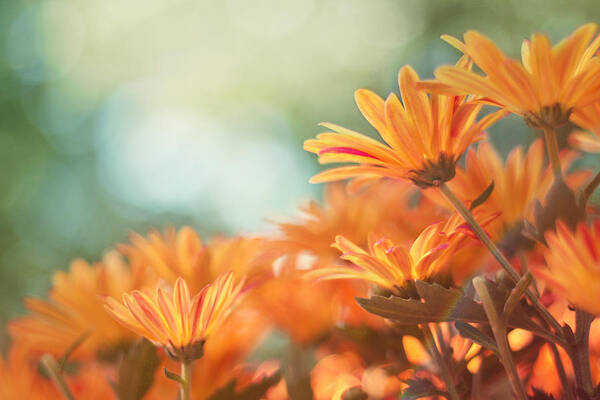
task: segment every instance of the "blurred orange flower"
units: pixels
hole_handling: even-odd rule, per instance
[[[338,258],[339,252],[330,245],[339,234],[359,245],[366,245],[368,235],[372,232],[396,241],[410,240],[429,224],[443,217],[442,212],[426,199],[421,199],[417,204],[413,204],[417,191],[409,182],[397,180],[381,180],[358,192],[349,193],[341,183],[333,183],[326,186],[323,206],[313,200],[301,208],[302,217],[299,221],[278,223],[280,237],[273,240],[270,245],[277,253],[287,255],[295,265],[301,268],[309,267],[314,268],[329,264]],[[314,257],[314,262],[310,265],[298,263],[302,256],[307,254]]]
[[[266,277],[270,274],[270,260],[263,258],[262,250],[265,243],[264,239],[240,237],[230,238],[214,238],[209,244],[205,244],[197,233],[191,227],[183,227],[177,231],[172,227],[168,227],[163,234],[156,230],[151,231],[146,238],[137,233],[132,233],[130,237],[131,244],[122,244],[117,247],[129,259],[131,264],[148,266],[155,271],[158,276],[167,280],[172,283],[180,276],[184,279],[193,292],[197,292],[225,271],[232,271],[237,280],[243,277],[250,281]]]
[[[4,400],[63,400],[63,395],[49,378],[40,372],[39,361],[36,356],[37,351],[30,348],[29,344],[22,340],[17,340],[13,344],[6,360],[0,359],[0,398]],[[106,378],[105,371],[96,363],[92,362],[79,368],[76,375],[65,374],[65,381],[74,397],[95,400],[107,400],[116,398]]]
[[[90,335],[77,349],[74,356],[94,357],[98,351],[107,352],[125,342],[132,340],[135,336],[112,319],[105,311],[102,298],[106,296],[119,297],[125,292],[144,287],[150,281],[143,266],[130,268],[117,252],[109,252],[101,262],[91,265],[80,259],[73,261],[68,272],[59,271],[55,273],[49,301],[32,298],[26,299],[26,305],[32,314],[14,320],[10,325],[12,335],[28,341],[32,349],[37,349],[40,353],[47,352],[57,355],[61,354],[80,337],[86,333]]]
[[[304,279],[299,273],[293,272],[270,280],[256,290],[255,295],[251,300],[257,309],[259,309],[274,323],[276,327],[285,332],[297,343],[308,343],[320,339],[336,325],[336,308],[332,301],[332,294],[338,290],[334,285],[317,285]]]
[[[182,278],[178,278],[173,288],[172,299],[168,297],[162,288],[158,287],[153,298],[141,291],[134,291],[130,294],[123,294],[123,305],[109,296],[106,300],[106,309],[122,324],[137,334],[145,337],[158,346],[163,347],[168,354],[174,359],[187,361],[202,357],[204,349],[204,343],[207,337],[216,329],[229,313],[242,289],[243,281],[235,285],[232,273],[227,273],[218,277],[215,282],[205,287],[202,291],[191,298],[188,286]]]
[[[448,96],[433,94],[429,96],[417,89],[418,75],[409,65],[399,71],[399,85],[403,103],[392,92],[385,101],[373,92],[363,89],[356,91],[355,96],[359,109],[388,145],[383,144],[364,135],[336,125],[327,123],[321,124],[332,131],[320,134],[314,139],[304,142],[304,150],[318,154],[320,163],[356,163],[356,166],[339,167],[325,171],[311,178],[312,183],[332,181],[358,177],[361,181],[383,177],[410,179],[420,187],[437,186],[453,178],[456,162],[471,143],[478,140],[485,129],[503,116],[503,112],[493,113],[475,121],[483,104],[469,103],[465,96]],[[464,58],[455,68],[467,72],[469,64]]]
[[[577,225],[575,232],[571,231],[564,222],[559,221],[556,226],[556,232],[549,231],[545,236],[548,248],[544,254],[548,268],[536,268],[536,273],[545,280],[554,291],[566,297],[573,305],[596,315],[600,314],[600,303],[597,298],[600,290],[600,220],[596,219],[590,227],[582,222]]]
[[[571,120],[580,127],[590,131],[592,134],[582,131],[576,131],[570,134],[569,139],[570,144],[584,151],[596,153],[600,153],[600,102],[596,102],[572,113]]]
[[[540,138],[532,143],[526,153],[521,146],[514,148],[504,162],[491,143],[486,141],[480,142],[477,149],[469,149],[466,155],[466,168],[457,167],[456,176],[448,185],[458,197],[468,202],[475,200],[493,181],[495,186],[489,197],[478,209],[491,213],[501,212],[497,219],[492,222],[489,227],[492,237],[499,238],[517,222],[524,219],[533,220],[533,213],[535,201],[544,198],[552,185],[554,177],[551,170],[547,165],[544,158],[544,144]],[[589,171],[578,171],[565,177],[566,182],[573,187],[580,186],[589,175]],[[425,195],[441,206],[449,210],[454,210],[453,206],[443,197],[439,191],[426,191]],[[564,152],[561,155],[563,172],[564,174],[578,156],[573,152]]]
[[[600,64],[595,54],[600,44],[600,36],[593,38],[598,26],[590,23],[579,28],[568,37],[553,47],[547,37],[542,34],[534,34],[530,40],[524,40],[522,47],[522,63],[508,57],[489,39],[476,31],[469,31],[464,34],[464,43],[455,38],[445,35],[444,39],[472,59],[483,72],[485,76],[453,66],[442,66],[435,71],[436,81],[423,83],[421,87],[428,88],[436,92],[459,94],[470,94],[483,97],[484,101],[523,116],[529,125],[536,128],[555,128],[567,123],[572,111],[576,111],[600,99]]]
[[[359,390],[371,398],[393,398],[399,394],[404,385],[397,377],[391,375],[382,368],[375,367],[365,368],[363,361],[354,353],[346,353],[329,355],[321,359],[313,369],[311,373],[311,379],[315,400],[342,400],[347,393],[354,388]]]

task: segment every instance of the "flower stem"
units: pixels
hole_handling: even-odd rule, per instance
[[[49,354],[44,354],[41,359],[41,364],[45,371],[47,372],[51,379],[60,391],[66,400],[73,400],[75,399],[70,390],[61,372],[60,367],[57,361],[54,357]]]
[[[570,387],[569,383],[560,354],[557,347],[555,343],[549,343],[550,348],[553,354],[553,357],[555,362],[555,366],[563,388],[563,393],[565,400],[575,400],[571,391],[571,387]]]
[[[590,327],[593,320],[593,316],[586,312],[581,310],[576,310],[576,324],[575,341],[568,351],[569,356],[573,365],[577,388],[583,390],[587,395],[591,396],[594,391],[590,365],[589,346],[589,341]]]
[[[444,182],[438,187],[447,200],[454,206],[457,211],[465,220],[469,225],[475,234],[492,254],[508,274],[515,284],[520,280],[520,276],[477,221],[471,212]],[[525,294],[541,317],[550,325],[555,329],[557,335],[556,340],[559,344],[564,345],[562,328],[556,320],[540,302],[538,297],[528,288],[525,292]]]
[[[182,381],[180,385],[180,400],[190,400],[191,382],[191,371],[192,361],[185,361],[181,363],[181,375]]]
[[[556,130],[552,128],[544,128],[544,140],[545,140],[548,157],[550,163],[555,177],[562,179],[562,171],[559,154],[559,151],[556,134]]]
[[[426,346],[433,358],[439,369],[451,400],[461,400],[456,390],[456,384],[454,379],[443,359],[438,349],[433,335],[430,328],[427,324],[422,324],[421,329],[424,335]],[[438,337],[440,342],[441,338]]]
[[[526,392],[513,360],[507,338],[506,333],[506,326],[500,317],[494,305],[490,295],[487,289],[485,281],[483,277],[479,276],[473,279],[473,285],[482,302],[485,311],[491,326],[492,330],[498,349],[500,360],[506,371],[514,393],[517,399],[522,400],[527,400]]]

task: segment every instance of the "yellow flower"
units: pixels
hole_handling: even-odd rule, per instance
[[[137,334],[145,337],[159,347],[163,347],[169,356],[180,361],[189,361],[200,357],[203,353],[204,343],[206,339],[225,318],[229,313],[242,288],[243,282],[234,285],[233,273],[229,272],[218,277],[215,282],[206,286],[202,291],[191,298],[188,286],[181,277],[176,280],[171,298],[158,286],[154,298],[141,291],[134,291],[129,294],[123,294],[123,305],[112,298],[107,298],[105,308],[122,324]]]
[[[592,135],[586,132],[580,131],[573,132],[569,137],[569,143],[575,147],[588,152],[600,153],[600,102],[596,102],[586,107],[576,111],[571,115],[571,120],[580,127],[592,132]]]
[[[465,96],[448,96],[433,94],[429,96],[417,89],[418,75],[409,65],[399,71],[399,84],[403,105],[393,92],[385,101],[373,92],[363,89],[356,91],[355,98],[360,111],[377,131],[387,145],[361,134],[327,122],[321,125],[333,131],[319,134],[316,139],[308,140],[303,144],[305,150],[318,154],[320,163],[355,163],[359,165],[340,167],[323,172],[311,178],[311,183],[357,178],[361,181],[383,177],[410,179],[420,187],[438,186],[454,177],[456,162],[471,143],[479,139],[486,128],[503,116],[504,112],[496,112],[475,121],[482,105],[468,102]],[[455,68],[468,71],[468,62],[463,58]]]
[[[417,280],[424,280],[448,272],[445,267],[459,244],[468,236],[464,234],[470,232],[460,217],[456,214],[444,223],[434,223],[423,230],[410,246],[395,245],[390,240],[382,238],[377,240],[372,234],[370,238],[368,252],[342,236],[338,236],[333,246],[342,253],[341,258],[350,264],[326,267],[310,271],[306,275],[306,279],[356,279],[372,283],[382,288],[396,292],[406,281]]]
[[[567,123],[571,112],[578,110],[600,99],[600,63],[595,53],[600,45],[600,36],[592,39],[597,28],[595,24],[586,24],[578,29],[565,39],[553,47],[546,35],[535,33],[530,40],[524,40],[522,47],[522,62],[508,57],[490,40],[476,31],[469,31],[464,34],[464,43],[457,39],[449,36],[443,36],[444,39],[468,56],[483,72],[485,76],[453,66],[442,66],[435,71],[437,82],[423,83],[421,87],[428,87],[435,91],[456,94],[471,94],[483,97],[486,102],[504,108],[515,114],[522,115],[530,126],[541,129],[558,127]]]
[[[566,224],[561,221],[557,223],[556,232],[548,232],[545,237],[548,247],[544,255],[548,269],[538,268],[536,272],[543,278],[554,291],[563,295],[575,306],[596,315],[600,314],[600,303],[598,295],[600,291],[600,220],[597,219],[591,226],[581,223],[577,226],[575,232],[571,231]]]

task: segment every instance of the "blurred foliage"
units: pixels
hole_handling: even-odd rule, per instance
[[[468,29],[477,29],[491,37],[512,55],[517,56],[522,38],[539,29],[558,39],[586,21],[600,22],[600,9],[596,0],[468,1],[379,0],[375,1],[307,0],[210,1],[126,0],[116,4],[99,0],[61,1],[0,1],[0,186],[0,325],[20,311],[22,296],[45,293],[53,270],[66,267],[74,256],[96,261],[114,243],[125,240],[130,229],[145,233],[150,226],[191,224],[205,235],[269,229],[264,219],[292,212],[300,197],[316,196],[321,188],[308,186],[307,178],[318,169],[316,161],[301,150],[301,142],[317,132],[316,122],[327,120],[372,133],[353,103],[353,90],[364,86],[383,94],[396,89],[395,76],[401,64],[412,63],[423,77],[430,77],[436,65],[454,62],[459,54],[438,38],[443,32],[458,36]],[[518,118],[510,118],[492,129],[492,138],[503,151],[535,137]]]

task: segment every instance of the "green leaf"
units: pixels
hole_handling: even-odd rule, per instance
[[[470,340],[480,345],[485,348],[492,350],[496,355],[498,352],[497,346],[494,340],[489,336],[477,329],[471,325],[460,321],[455,321],[455,326],[461,336]]]
[[[141,400],[153,383],[155,371],[160,362],[156,349],[148,340],[142,339],[131,346],[120,363],[118,369],[118,381],[112,385],[116,395],[119,400]]]
[[[447,397],[445,393],[439,390],[431,381],[427,379],[412,379],[405,381],[409,386],[403,391],[401,399],[406,400],[416,400],[424,397],[437,396],[443,395],[441,396]]]
[[[467,322],[487,323],[487,317],[482,305],[463,295],[460,290],[445,288],[438,284],[432,284],[421,281],[415,281],[416,287],[420,297],[425,301],[406,299],[393,296],[388,298],[380,296],[373,296],[369,299],[357,298],[357,301],[366,311],[394,320],[403,325],[411,325],[432,322],[440,322],[456,320]]]
[[[489,186],[473,201],[470,207],[471,211],[485,202],[493,192],[495,185],[494,181],[492,180]]]
[[[421,281],[415,281],[415,287],[422,300],[406,299],[393,296],[388,297],[374,296],[368,299],[364,298],[356,298],[357,302],[367,311],[385,318],[394,320],[401,325],[410,325],[434,322],[457,321],[468,323],[489,323],[482,304],[464,295],[459,289],[445,288],[438,284]],[[553,335],[539,326],[532,319],[528,308],[519,302],[515,307],[507,322],[507,326],[528,330],[542,337],[548,338]],[[500,314],[511,292],[511,287],[504,286],[486,279],[486,285],[496,308]]]
[[[164,373],[167,378],[174,381],[179,384],[185,384],[185,380],[178,374],[171,371],[169,371],[165,366],[164,371]]]

